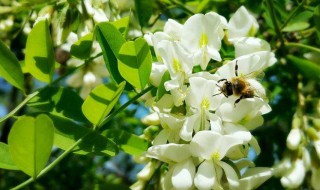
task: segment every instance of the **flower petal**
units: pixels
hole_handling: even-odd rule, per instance
[[[212,189],[217,182],[216,179],[216,174],[213,161],[209,160],[206,160],[202,163],[201,163],[199,167],[194,179],[195,186],[199,189],[204,189],[202,190],[208,189]]]
[[[172,183],[175,188],[179,190],[182,189],[180,190],[191,188],[193,184],[193,181],[195,173],[195,167],[192,161],[192,159],[188,159],[184,161],[176,164],[174,167],[172,175]]]
[[[235,48],[235,56],[236,58],[241,56],[261,51],[271,51],[271,48],[268,42],[259,38],[249,37],[243,37],[245,38],[241,38],[234,44]]]
[[[153,146],[148,149],[146,156],[149,157],[157,159],[167,163],[176,162],[180,162],[186,159],[191,156],[189,149],[189,145],[187,144],[177,144],[169,143],[169,144]]]

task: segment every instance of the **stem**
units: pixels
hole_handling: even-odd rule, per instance
[[[272,0],[268,0],[266,1],[269,8],[269,10],[272,22],[274,26],[275,32],[277,33],[279,40],[280,38],[281,46],[281,50],[284,45],[284,40],[278,25],[277,22],[275,15],[274,9],[273,5]]]
[[[104,119],[101,123],[96,126],[101,129],[98,130],[101,131],[102,131],[106,129],[108,127],[104,124],[106,124],[116,115],[120,112],[124,110],[124,109],[135,101],[143,95],[155,87],[151,86],[149,86],[149,87],[145,89],[138,94],[134,97],[124,104],[118,109],[110,114],[110,115],[105,118]]]
[[[286,21],[285,21],[281,27],[281,31],[289,22],[296,14],[303,6],[304,5],[306,0],[303,0],[295,9],[289,16]]]
[[[40,90],[38,91],[33,92],[35,93],[30,94],[14,109],[9,113],[0,119],[0,123],[1,123],[12,116],[18,111],[30,100],[34,97],[39,94]]]
[[[320,53],[320,49],[319,48],[315,48],[315,47],[299,43],[293,43],[289,42],[291,43],[286,43],[285,46],[288,47],[297,47],[306,49],[316,52]]]
[[[55,160],[51,163],[45,168],[40,172],[36,178],[37,179],[41,177],[53,168],[64,158],[78,145],[80,144],[85,137],[91,133],[92,132],[89,132],[77,141],[68,149],[64,152]],[[24,187],[33,182],[35,181],[33,180],[35,179],[31,178],[30,179],[11,189],[11,190],[15,190],[20,189]]]

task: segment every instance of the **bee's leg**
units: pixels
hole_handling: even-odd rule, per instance
[[[235,69],[235,75],[238,76],[238,63],[237,65],[238,60],[236,60]]]
[[[239,103],[242,99],[246,98],[242,95],[241,94],[240,98],[237,99],[234,103],[234,108],[235,108],[237,103]]]
[[[219,95],[223,93],[224,92],[219,91],[221,92],[213,95],[214,96]]]

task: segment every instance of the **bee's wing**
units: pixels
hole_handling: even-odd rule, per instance
[[[267,98],[267,94],[266,90],[262,85],[262,84],[255,79],[249,78],[251,79],[247,79],[247,81],[250,85],[250,89],[251,88],[253,89],[256,96],[265,100],[269,99]]]
[[[254,71],[247,74],[243,76],[243,78],[248,79],[254,79],[260,81],[262,81],[263,77],[264,79],[265,74],[262,69],[260,70]]]

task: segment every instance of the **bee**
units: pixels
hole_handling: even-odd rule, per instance
[[[238,60],[237,59],[235,66],[235,77],[234,77],[229,81],[226,79],[221,79],[217,81],[219,83],[216,84],[219,88],[220,93],[213,95],[214,96],[221,94],[228,98],[229,96],[234,95],[238,97],[239,97],[234,103],[234,107],[236,107],[236,104],[240,102],[242,99],[258,97],[261,97],[256,94],[256,90],[251,86],[249,82],[246,81],[246,78],[250,78],[249,75],[253,77],[253,74],[257,74],[258,73],[263,74],[262,72],[258,72],[250,73],[248,75],[242,76],[238,76],[238,63],[237,65]],[[225,82],[221,85],[223,86],[217,85],[222,82]]]

